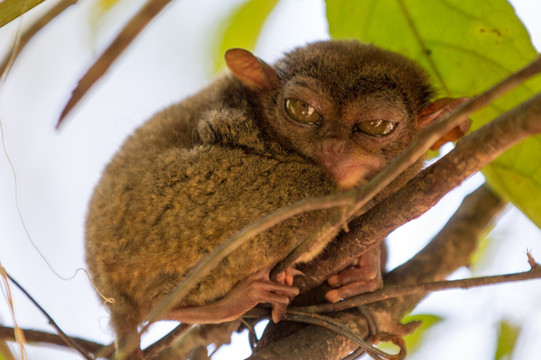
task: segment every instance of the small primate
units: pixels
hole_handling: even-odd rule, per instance
[[[418,65],[400,55],[354,41],[323,41],[293,50],[275,64],[269,65],[246,50],[232,49],[224,55],[230,72],[219,78],[197,94],[159,113],[134,132],[106,168],[90,202],[86,228],[86,257],[93,280],[99,290],[116,300],[109,307],[118,345],[122,346],[155,304],[176,287],[196,264],[236,232],[273,211],[307,198],[324,196],[363,185],[412,143],[421,128],[461,102],[446,100],[431,102],[433,92],[425,73]],[[289,219],[250,240],[228,256],[164,318],[189,323],[218,323],[238,318],[259,303],[270,303],[277,308],[286,306],[299,290],[291,285],[297,272],[292,268],[279,275],[275,282],[269,279],[269,271],[340,210],[329,209],[307,212]],[[332,277],[329,283],[336,288],[327,293],[327,300],[334,301],[380,287],[378,248],[361,255],[356,267]],[[309,251],[299,258],[298,262],[312,261],[335,236],[336,232],[315,240]],[[378,200],[396,190],[417,173],[421,165],[420,160],[384,190]],[[141,350],[137,349],[129,358],[141,358]]]

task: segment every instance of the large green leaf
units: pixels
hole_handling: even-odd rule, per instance
[[[334,38],[353,38],[401,53],[421,63],[430,74],[441,96],[470,96],[478,94],[536,58],[537,52],[531,43],[530,37],[509,3],[505,0],[466,1],[454,0],[435,0],[429,1],[403,0],[326,0],[330,35]],[[510,200],[541,228],[541,136],[536,136],[526,140],[511,149],[483,170],[488,182],[500,195]],[[473,129],[480,127],[498,115],[522,102],[541,90],[541,81],[538,76],[473,116]]]
[[[215,70],[218,71],[222,70],[224,66],[223,56],[226,50],[235,47],[240,47],[249,50],[253,50],[262,28],[267,18],[278,2],[278,0],[249,0],[231,12],[227,18],[222,22],[221,29],[217,33],[223,35],[218,39],[219,44],[213,48],[217,49],[215,56]]]

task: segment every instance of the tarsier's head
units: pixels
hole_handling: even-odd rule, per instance
[[[248,88],[260,95],[264,125],[284,146],[323,166],[342,189],[348,189],[365,183],[385,166],[409,145],[422,127],[430,123],[456,102],[441,100],[431,104],[432,88],[424,71],[414,62],[400,55],[354,41],[327,41],[314,43],[288,53],[282,60],[271,66],[242,49],[231,49],[226,54],[226,63],[235,77]]]

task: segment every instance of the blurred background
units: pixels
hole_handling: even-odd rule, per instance
[[[191,94],[210,82],[214,75],[216,46],[225,17],[244,1],[186,0],[173,1],[136,40],[68,118],[59,131],[54,129],[60,113],[77,81],[124,24],[144,2],[140,0],[120,1],[110,12],[100,12],[98,0],[90,0],[71,7],[36,36],[0,83],[0,119],[3,129],[0,152],[0,261],[7,271],[24,286],[68,334],[106,343],[112,340],[107,314],[83,272],[69,280],[78,268],[84,268],[84,221],[87,203],[104,167],[129,133],[158,110]],[[429,296],[416,308],[415,313],[434,315],[439,321],[425,333],[419,348],[408,359],[454,359],[495,360],[499,329],[510,327],[517,336],[515,346],[506,359],[536,358],[541,352],[541,281],[531,281],[484,288],[439,292]],[[471,268],[459,270],[453,278],[523,271],[528,269],[526,251],[530,249],[537,260],[541,260],[541,231],[510,205],[486,239],[483,249]],[[269,63],[278,59],[283,52],[311,41],[329,38],[323,0],[281,0],[267,19],[254,52]],[[482,175],[475,175],[445,198],[426,215],[396,231],[390,238],[390,268],[408,260],[441,228],[464,196],[484,181]],[[17,290],[12,287],[16,318],[20,327],[52,331],[43,315]],[[541,49],[541,3],[536,0],[510,1],[527,28],[537,49]],[[56,2],[49,0],[18,19],[0,29],[0,57],[11,49],[18,33]],[[234,337],[234,345],[219,350],[216,359],[242,359],[250,354],[245,333]],[[26,346],[31,359],[78,359],[78,354],[56,348]],[[7,301],[0,297],[0,325],[11,325],[12,321]],[[171,324],[155,326],[153,333],[144,341],[149,342]]]

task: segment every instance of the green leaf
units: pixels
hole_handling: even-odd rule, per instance
[[[505,0],[468,1],[452,0],[423,2],[414,0],[326,0],[327,17],[332,38],[353,38],[398,52],[419,62],[430,73],[440,96],[472,96],[482,92],[536,58],[538,54],[531,42],[530,37],[509,3]],[[489,184],[503,197],[510,200],[541,228],[541,135],[528,139],[512,148],[483,170]],[[541,79],[536,77],[472,116],[473,123],[472,130],[477,129],[505,111],[510,109],[541,91]]]
[[[0,341],[0,360],[9,360],[14,359],[14,357],[9,347],[8,346],[6,341]]]
[[[418,349],[421,345],[425,337],[427,330],[428,330],[443,320],[444,319],[436,315],[426,314],[420,314],[416,315],[410,315],[403,318],[402,322],[407,323],[413,321],[422,321],[422,325],[414,332],[404,337],[408,351],[408,353],[412,353]]]
[[[39,4],[45,0],[5,0],[0,2],[0,28],[28,11]]]
[[[481,274],[483,269],[493,260],[495,250],[495,246],[493,239],[487,235],[493,229],[487,229],[485,234],[479,237],[478,245],[474,252],[470,255],[469,260],[469,267],[472,275]]]
[[[218,44],[214,47],[216,50],[214,57],[215,71],[221,71],[225,65],[223,57],[225,51],[231,48],[239,47],[249,50],[253,50],[265,21],[278,2],[278,0],[249,0],[232,11],[226,19],[221,24],[218,34],[224,34],[218,40]]]
[[[97,9],[103,13],[107,13],[109,11],[118,4],[118,3],[123,0],[97,0],[94,5]]]
[[[494,359],[496,360],[511,359],[511,356],[515,347],[516,341],[520,333],[520,327],[513,324],[505,320],[501,320],[499,324],[498,338],[497,347]]]
[[[88,11],[90,22],[90,26],[92,31],[92,35],[95,36],[99,29],[104,23],[106,18],[119,3],[126,2],[126,0],[97,0],[92,3],[89,11]],[[114,19],[115,22],[117,19]]]
[[[402,319],[402,323],[406,323],[414,321],[420,321],[422,322],[421,326],[417,328],[414,332],[408,335],[404,336],[404,340],[406,343],[406,347],[408,351],[408,354],[411,354],[421,347],[427,332],[431,328],[442,321],[444,319],[436,315],[428,314],[417,314],[415,315],[408,315]],[[378,349],[382,350],[391,354],[396,352],[397,347],[393,344],[389,342],[385,342],[378,345]]]

